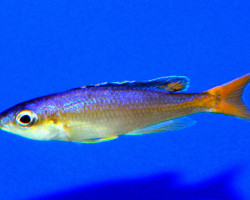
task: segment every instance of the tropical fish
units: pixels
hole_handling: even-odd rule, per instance
[[[137,135],[181,129],[193,125],[195,121],[185,116],[201,112],[206,112],[221,113],[238,117],[250,120],[250,113],[248,108],[244,104],[241,97],[246,84],[250,81],[250,73],[231,82],[200,93],[182,93],[188,88],[189,80],[186,76],[169,76],[142,82],[131,81],[119,82],[105,83],[81,87],[64,92],[41,97],[18,104],[0,114],[0,128],[6,131],[28,138],[38,140],[54,140],[80,142],[91,143],[106,141],[114,139],[121,135]]]

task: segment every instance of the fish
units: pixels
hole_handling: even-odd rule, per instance
[[[189,115],[202,112],[220,113],[245,119],[250,121],[250,112],[248,108],[244,103],[242,99],[243,91],[250,79],[250,74],[245,75],[230,82],[199,93],[186,93],[190,80],[185,76],[168,76],[146,81],[138,81],[108,82],[76,88],[63,92],[40,97],[18,104],[0,113],[0,129],[27,138],[35,140],[48,141],[52,140],[76,142],[81,143],[95,143],[109,141],[125,135],[140,135],[159,132],[174,131],[189,127],[197,122],[189,117]]]

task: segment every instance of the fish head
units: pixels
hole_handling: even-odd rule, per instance
[[[42,113],[41,112],[43,109],[39,107],[34,108],[34,106],[30,106],[25,104],[19,104],[1,113],[0,114],[0,129],[21,136],[31,139],[40,140],[50,140],[54,134],[54,131],[52,127],[50,122],[51,120]]]

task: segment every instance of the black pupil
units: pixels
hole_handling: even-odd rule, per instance
[[[27,124],[31,122],[31,120],[30,116],[26,115],[25,115],[20,118],[20,122],[25,123],[23,124]]]

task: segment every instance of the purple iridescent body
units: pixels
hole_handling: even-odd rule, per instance
[[[145,82],[136,82],[108,83],[74,89],[64,92],[41,97],[19,104],[5,111],[0,114],[0,125],[1,129],[32,139],[45,140],[59,140],[81,142],[96,142],[106,140],[113,139],[120,135],[138,135],[148,133],[184,128],[194,124],[195,121],[179,118],[184,116],[199,112],[209,112],[217,106],[219,100],[216,95],[212,95],[208,92],[196,93],[177,93],[187,88],[188,80],[184,77],[165,77]]]

